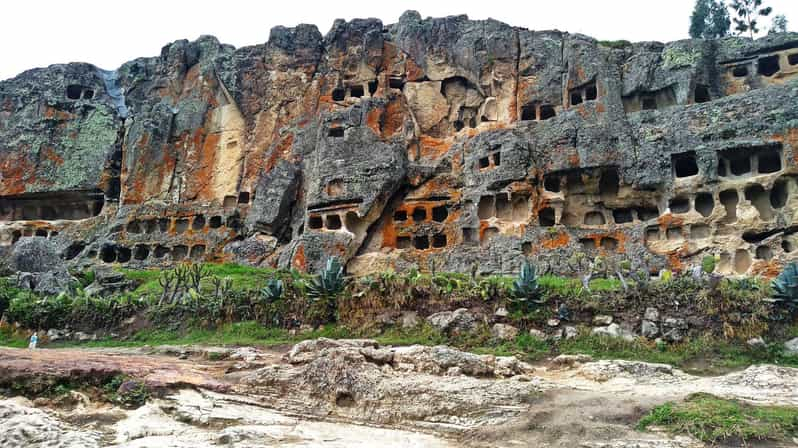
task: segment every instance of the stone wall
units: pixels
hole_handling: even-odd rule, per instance
[[[77,265],[120,263],[130,267],[167,266],[181,260],[231,261],[314,270],[332,255],[345,258],[350,273],[409,268],[506,273],[516,271],[524,258],[531,258],[544,271],[568,274],[584,271],[599,255],[608,263],[629,263],[634,270],[684,269],[708,255],[718,256],[720,273],[772,275],[798,254],[796,151],[798,141],[798,34],[776,34],[754,41],[742,38],[608,45],[582,35],[517,28],[492,20],[473,21],[464,16],[426,19],[411,10],[387,27],[375,19],[337,21],[325,37],[310,25],[273,29],[266,44],[236,49],[209,37],[168,44],[157,57],[135,59],[110,73],[87,64],[58,65],[29,71],[0,84],[0,245],[10,246],[23,237],[47,237],[56,242],[64,258]]]

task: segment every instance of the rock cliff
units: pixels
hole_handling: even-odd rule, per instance
[[[638,270],[683,269],[709,255],[717,256],[720,273],[772,275],[798,254],[795,214],[798,209],[798,83],[798,34],[779,34],[760,39],[685,40],[669,43],[609,43],[558,31],[532,31],[491,20],[473,21],[464,16],[424,19],[411,10],[390,26],[375,19],[336,21],[326,36],[310,25],[273,28],[266,44],[236,49],[208,37],[168,44],[157,57],[135,59],[110,72],[82,62],[31,70],[0,84],[0,243],[6,250],[23,237],[51,237],[63,258],[76,265],[119,263],[132,267],[169,265],[182,260],[232,261],[313,270],[331,255],[343,257],[351,274],[393,267],[494,273],[515,271],[525,257],[534,259],[540,270],[567,274],[584,271],[597,257]]]

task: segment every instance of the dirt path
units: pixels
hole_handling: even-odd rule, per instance
[[[433,446],[558,447],[703,447],[694,440],[655,433],[639,433],[633,428],[641,416],[660,403],[679,400],[696,391],[763,404],[798,405],[798,369],[759,366],[717,377],[696,377],[664,365],[617,361],[579,362],[553,367],[525,367],[529,373],[504,379],[475,378],[455,372],[454,376],[410,371],[400,363],[389,369],[387,365],[357,364],[357,349],[328,359],[327,351],[308,352],[321,363],[320,370],[313,370],[314,363],[290,363],[284,355],[288,348],[274,349],[194,347],[161,347],[137,349],[0,349],[0,383],[108,378],[121,374],[142,380],[162,394],[134,412],[91,402],[67,409],[49,407],[41,416],[33,404],[0,402],[0,421],[5,407],[8,415],[34,415],[42,421],[52,419],[53,433],[78,435],[116,446],[277,446],[373,446],[366,442],[380,440],[385,447]],[[344,400],[330,400],[312,391],[316,387],[345,390]],[[373,400],[349,396],[352,389]],[[254,437],[261,442],[250,445],[243,442]],[[15,428],[0,428],[4,431],[14,435]],[[73,446],[92,446],[83,441]],[[476,361],[465,354],[468,364]]]

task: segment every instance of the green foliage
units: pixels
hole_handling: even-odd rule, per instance
[[[307,291],[308,295],[311,299],[319,299],[327,297],[334,297],[344,290],[345,285],[345,281],[343,273],[343,267],[337,257],[330,257],[327,261],[325,267],[309,282]]]
[[[340,293],[344,290],[346,283],[343,272],[343,267],[337,257],[329,257],[323,269],[307,283],[307,296],[313,305],[309,313],[312,320],[317,323],[327,322],[335,319],[337,308],[337,299]]]
[[[2,316],[9,306],[12,299],[21,294],[22,290],[16,287],[10,278],[0,278],[0,316]]]
[[[748,32],[751,38],[760,31],[758,27],[758,18],[768,16],[772,11],[772,7],[762,7],[763,0],[732,0],[731,7],[737,16],[733,18],[735,25],[735,29],[740,35]]]
[[[716,257],[711,255],[706,255],[708,256],[703,257],[701,267],[702,265],[702,271],[706,273],[711,273],[715,271],[717,261]]]
[[[614,49],[622,49],[632,46],[631,42],[627,40],[617,40],[611,41],[603,40],[598,42],[600,46],[606,47]]]
[[[773,17],[771,26],[768,32],[769,34],[776,33],[783,33],[787,32],[788,25],[788,21],[785,15],[779,14]]]
[[[282,280],[278,279],[269,279],[267,282],[265,287],[261,289],[261,297],[269,303],[273,303],[278,301],[282,298],[283,294],[283,284]]]
[[[665,428],[672,432],[688,434],[704,442],[713,443],[728,441],[747,443],[756,440],[766,440],[787,441],[798,433],[798,408],[770,406],[753,406],[734,400],[722,399],[703,392],[688,396],[682,403],[669,402],[656,407],[639,421],[638,429],[643,430],[653,425]]]
[[[790,262],[784,269],[772,282],[771,286],[773,293],[773,300],[776,308],[786,311],[793,317],[798,310],[798,262]]]
[[[701,39],[716,39],[728,35],[731,23],[727,7],[722,0],[696,0],[693,12],[690,18],[690,25],[689,34],[692,38]]]
[[[513,283],[512,296],[510,300],[512,307],[524,313],[529,313],[546,301],[540,299],[541,295],[535,268],[530,262],[524,261],[518,276]]]
[[[8,320],[21,324],[24,328],[35,329],[66,328],[64,327],[93,329],[104,328],[110,328],[139,311],[143,310],[148,305],[145,301],[130,295],[122,295],[107,297],[87,296],[81,288],[72,293],[64,292],[55,296],[40,297],[28,291],[19,293],[11,300],[7,313]]]

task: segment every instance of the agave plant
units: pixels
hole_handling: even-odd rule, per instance
[[[544,302],[540,297],[540,290],[535,267],[526,260],[522,266],[517,279],[513,282],[512,295],[511,301],[513,305],[524,312],[528,312]]]
[[[792,262],[786,266],[782,272],[773,280],[771,284],[773,292],[773,302],[778,307],[787,310],[791,315],[796,313],[798,309],[798,263]]]
[[[345,281],[343,273],[343,267],[337,257],[332,257],[327,260],[325,267],[312,280],[308,285],[308,289],[307,293],[310,298],[316,300],[323,298],[331,298],[343,291],[345,285]]]
[[[272,279],[268,280],[264,288],[261,289],[260,294],[263,299],[268,303],[272,303],[276,302],[282,298],[283,292],[283,283],[281,279]]]

